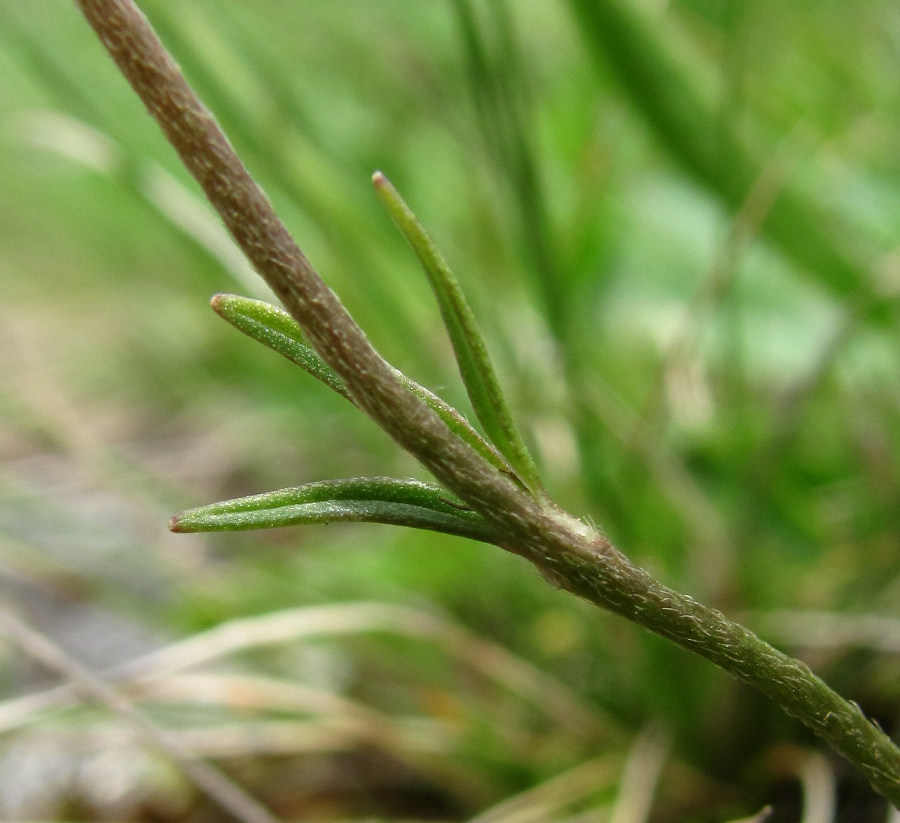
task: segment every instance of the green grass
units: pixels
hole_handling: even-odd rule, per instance
[[[898,99],[894,77],[900,22],[890,4],[806,4],[677,2],[646,16],[630,58],[613,56],[591,12],[607,4],[350,2],[154,3],[145,10],[308,254],[390,362],[461,409],[466,402],[428,285],[369,187],[371,171],[383,168],[428,227],[462,283],[551,493],[570,510],[595,520],[625,552],[667,582],[738,617],[793,653],[896,734],[899,624],[867,634],[867,614],[900,620],[900,370],[897,329]],[[354,601],[402,605],[440,614],[496,644],[485,659],[526,662],[567,692],[574,706],[554,712],[528,696],[530,669],[492,678],[433,635],[391,630],[320,636],[243,652],[215,675],[220,688],[239,674],[319,688],[378,715],[340,737],[348,706],[276,699],[261,680],[244,686],[249,705],[208,705],[172,675],[168,697],[140,702],[163,727],[220,730],[199,746],[277,813],[292,819],[467,819],[560,775],[571,775],[535,819],[645,820],[628,804],[653,793],[652,820],[727,821],[773,805],[773,821],[789,821],[833,801],[840,821],[887,821],[885,806],[856,775],[767,702],[697,658],[550,588],[524,564],[487,547],[444,536],[362,525],[211,536],[169,536],[167,517],[185,507],[331,477],[422,472],[339,397],[222,323],[207,307],[215,291],[250,292],[218,239],[203,247],[146,187],[162,168],[196,199],[196,190],[72,6],[36,1],[4,8],[0,26],[0,284],[0,455],[0,570],[20,608],[52,637],[96,608],[104,626],[129,626],[141,642],[182,637],[238,617]],[[1,773],[12,774],[37,750],[51,763],[94,762],[105,715],[72,709],[58,716],[33,715],[0,738]],[[95,820],[105,811],[73,777],[54,806],[3,809],[5,816]],[[263,734],[257,750],[223,754],[229,728],[299,720],[285,752]],[[98,172],[60,154],[101,147],[64,116],[115,140],[117,160]],[[176,820],[193,801],[176,772],[145,803]],[[800,617],[809,610],[844,618],[847,637],[831,648]],[[23,660],[9,650],[2,683],[9,701],[26,688]],[[670,56],[666,95],[641,79]],[[653,773],[664,770],[654,791],[626,776]],[[101,643],[89,630],[81,653]]]

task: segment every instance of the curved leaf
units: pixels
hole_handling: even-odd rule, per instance
[[[309,346],[304,342],[301,328],[290,315],[267,302],[231,294],[217,294],[210,300],[213,310],[240,331],[277,352],[345,398],[353,401],[341,377]]]
[[[454,496],[438,485],[410,479],[375,477],[324,481],[216,503],[188,510],[173,517],[168,525],[173,532],[234,531],[308,524],[326,524],[334,522],[373,522],[432,530],[495,544],[498,537],[491,526],[479,515]]]

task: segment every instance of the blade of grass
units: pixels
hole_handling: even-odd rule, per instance
[[[79,142],[87,143],[93,157],[105,156],[106,162],[102,167],[89,163],[90,168],[106,175],[125,190],[147,205],[184,239],[228,270],[242,287],[252,292],[260,291],[260,283],[252,278],[252,270],[227,237],[220,224],[213,219],[205,205],[197,202],[176,179],[155,162],[130,149],[128,143],[117,136],[122,130],[115,117],[110,117],[77,87],[41,38],[20,23],[7,7],[0,3],[0,35],[6,38],[21,55],[22,61],[52,94],[60,108],[47,112],[34,112],[20,118],[24,133],[30,141],[84,163],[85,157],[74,157],[64,149],[73,133]]]
[[[65,71],[56,61],[43,41],[22,25],[12,10],[13,5],[0,3],[0,36],[18,52],[24,64],[40,82],[42,89],[47,89],[64,104],[67,111],[105,131],[109,132],[114,123],[73,80],[71,74]]]
[[[592,798],[604,794],[614,787],[620,767],[619,755],[607,753],[597,758],[584,762],[503,801],[470,819],[467,823],[537,823],[541,821],[564,820],[565,810],[573,806],[580,806]],[[597,811],[597,816],[588,819],[607,819]]]
[[[419,221],[394,187],[381,172],[376,172],[372,179],[380,200],[415,252],[427,276],[438,303],[442,318],[449,334],[461,375],[474,410],[491,441],[507,459],[536,498],[547,499],[536,465],[512,419],[483,338],[472,311],[447,263]]]
[[[650,726],[638,735],[631,747],[623,769],[617,797],[609,818],[610,823],[646,823],[651,817],[654,798],[659,788],[659,783],[666,761],[670,757],[672,746],[668,733]]]
[[[726,823],[765,823],[771,816],[773,814],[773,810],[771,806],[765,806],[760,812],[749,817],[746,817],[729,821]]]
[[[515,38],[508,8],[502,0],[492,0],[488,7],[498,45],[496,54],[492,54],[481,31],[488,26],[481,24],[469,0],[455,0],[453,4],[468,66],[471,93],[485,143],[508,196],[511,210],[518,221],[518,230],[522,246],[526,252],[524,262],[531,271],[547,323],[558,340],[564,338],[569,308],[567,286],[553,255],[546,203],[535,156],[523,80],[526,76]]]

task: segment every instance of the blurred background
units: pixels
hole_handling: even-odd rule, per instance
[[[480,319],[515,414],[533,445],[552,494],[568,510],[597,524],[628,555],[669,584],[727,612],[809,665],[894,734],[900,720],[900,90],[900,13],[894,3],[783,3],[772,0],[431,0],[268,0],[264,2],[143,0],[147,15],[311,259],[391,363],[465,411],[467,404],[427,281],[370,189],[370,174],[381,168],[416,210],[453,267]],[[703,821],[754,820],[857,823],[898,819],[849,766],[760,696],[688,653],[548,586],[529,565],[492,547],[424,532],[361,524],[208,536],[168,534],[166,520],[185,507],[330,477],[425,475],[347,402],[218,319],[207,306],[216,291],[267,296],[71,2],[0,2],[0,607],[14,618],[0,648],[0,817],[7,820],[213,821],[225,814],[168,754],[148,744],[135,725],[58,687],[73,679],[40,662],[43,636],[94,673],[103,673],[183,752],[215,764],[280,818],[307,821]]]

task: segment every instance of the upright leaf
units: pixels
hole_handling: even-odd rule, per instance
[[[372,179],[379,198],[417,255],[427,276],[438,303],[442,318],[449,334],[461,376],[476,415],[489,438],[510,463],[534,496],[546,497],[537,468],[512,419],[483,338],[472,311],[447,263],[422,225],[394,187],[381,172],[376,172]]]

